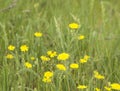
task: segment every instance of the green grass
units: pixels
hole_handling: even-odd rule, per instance
[[[0,91],[93,91],[97,87],[101,89],[101,91],[106,91],[103,87],[108,85],[108,82],[113,83],[120,83],[120,39],[120,1],[118,0],[30,0],[18,0],[13,8],[7,9],[12,4],[12,0],[0,0],[0,60]],[[47,50],[54,50],[59,54],[65,52],[70,54],[70,58],[64,62],[61,62],[66,65],[67,69],[66,71],[60,71],[54,66],[58,63],[62,63],[55,58],[47,62],[42,62],[39,56],[46,55]],[[42,81],[43,77],[45,71],[53,71],[54,75],[51,83],[45,83]],[[94,70],[96,70],[101,74],[105,76],[105,80],[99,80],[94,78],[93,73]],[[82,26],[77,30],[71,30],[68,26],[71,22],[76,22]],[[89,55],[90,58],[87,63],[83,64],[79,63],[79,59],[84,57],[84,55]],[[20,45],[26,44],[29,48],[28,52],[24,53],[20,51]],[[69,65],[74,62],[79,64],[79,68],[75,70],[69,68]],[[24,62],[29,61],[33,65],[32,69],[28,69],[24,67]],[[43,36],[40,38],[35,38],[33,34],[37,31],[43,32]],[[88,88],[84,90],[77,89],[78,84],[83,84],[88,86]],[[78,41],[76,38],[79,34],[83,34],[86,39]],[[16,47],[14,51],[10,51],[6,48],[11,44]],[[6,56],[9,52],[14,55],[14,59],[7,59]],[[30,60],[31,55],[35,57],[35,61]],[[38,4],[38,7],[34,7],[35,4]]]

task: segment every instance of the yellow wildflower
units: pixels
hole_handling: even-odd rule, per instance
[[[84,85],[78,85],[77,88],[80,89],[86,89],[88,87]]]
[[[40,32],[35,32],[34,35],[36,37],[42,37],[42,33]]]
[[[60,70],[61,70],[65,71],[66,69],[66,67],[62,64],[57,64],[56,67]]]
[[[74,69],[78,69],[79,67],[80,66],[76,63],[72,63],[71,65],[70,63],[70,68]]]
[[[50,58],[46,56],[42,56],[40,57],[42,61],[50,61]]]
[[[69,28],[73,29],[77,29],[81,27],[79,24],[75,23],[70,23],[69,26]]]
[[[95,88],[96,91],[102,91],[98,88]]]
[[[47,54],[52,58],[58,55],[57,54],[55,51],[54,51],[48,51]]]
[[[85,59],[80,59],[80,61],[79,59],[80,63],[86,63],[88,61]]]
[[[11,54],[7,54],[6,58],[9,59],[13,59],[15,57]]]
[[[58,55],[57,59],[60,60],[66,61],[64,60],[66,60],[71,56],[67,53],[62,53]]]
[[[86,37],[84,35],[80,35],[79,37],[78,35],[78,40],[82,40]]]
[[[35,59],[36,58],[32,56],[30,59],[34,61]]]
[[[26,45],[22,45],[20,48],[21,51],[23,52],[27,52],[28,50],[28,46]]]
[[[100,74],[96,71],[94,71],[94,77],[97,79],[101,79],[101,80],[105,78],[104,76]]]
[[[26,68],[32,68],[32,64],[28,62],[24,62],[26,63],[24,64]]]
[[[49,78],[53,77],[53,72],[49,71],[45,71],[47,72],[44,72],[44,77]]]
[[[111,87],[111,89],[116,90],[120,90],[120,84],[116,83],[114,83],[110,85]]]
[[[111,91],[111,88],[106,86],[104,88],[106,89],[104,90]]]
[[[85,55],[84,58],[79,60],[81,64],[82,63],[86,63],[90,57],[91,56]]]
[[[15,50],[15,46],[11,45],[9,45],[8,48],[8,50],[13,51]]]
[[[53,72],[49,71],[45,71],[47,72],[44,72],[44,76],[42,80],[43,82],[50,83],[51,81],[52,76],[53,78]]]

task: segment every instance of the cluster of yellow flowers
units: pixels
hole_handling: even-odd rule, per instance
[[[41,60],[44,61],[50,61],[50,59],[56,57],[57,56],[57,52],[55,51],[47,51],[47,55],[45,57],[44,55],[40,56]]]
[[[42,62],[46,62],[50,61],[55,58],[58,60],[59,60],[57,64],[55,64],[55,68],[56,66],[57,70],[64,71],[68,70],[68,68],[71,68],[73,70],[79,69],[80,67],[80,65],[78,64],[81,63],[82,64],[87,63],[90,58],[90,56],[86,55],[81,59],[80,58],[79,63],[71,63],[67,64],[67,65],[63,63],[66,62],[68,59],[69,61],[70,55],[70,54],[66,52],[64,52],[59,54],[58,55],[56,51],[50,50],[48,51],[47,51],[46,55],[44,55],[40,56],[40,58]],[[48,83],[52,82],[53,75],[54,75],[52,71],[48,71],[44,72],[44,75],[42,81],[46,83]],[[104,89],[108,91],[116,90],[120,90],[120,84],[118,83],[113,83],[108,86],[105,86]],[[8,59],[13,59],[14,57],[12,52],[14,51],[16,47],[13,45],[9,45],[8,48],[8,50],[11,52],[7,54],[6,57]],[[94,71],[93,74],[94,72],[94,78],[100,80],[104,80],[105,78],[105,76],[100,74],[98,71]],[[75,30],[79,29],[81,26],[80,24],[76,23],[71,23],[70,25],[69,23],[69,28]],[[26,45],[25,44],[21,45],[19,49],[20,49],[20,51],[24,53],[28,51],[29,49],[30,48]],[[30,62],[26,62],[25,61],[24,66],[29,69],[33,67],[32,63]],[[37,37],[38,38],[42,37],[44,35],[40,32],[35,32],[33,36]],[[82,85],[80,84],[76,87],[79,89],[84,90],[82,89],[86,89],[89,87],[86,85]],[[78,40],[82,40],[86,37],[83,35],[79,35],[78,38]],[[36,60],[36,59],[33,55],[32,57],[31,55],[30,60]],[[101,91],[101,89],[96,87],[95,90],[96,91]],[[35,7],[35,8],[39,6],[37,3],[34,7]],[[66,66],[70,65],[69,66],[69,67]]]
[[[47,53],[49,57],[53,58],[53,57],[57,56],[57,52],[55,51],[48,51]]]
[[[28,62],[24,62],[26,63],[24,64],[26,68],[32,68],[32,64]]]
[[[120,90],[120,84],[116,83],[112,83],[112,85],[111,83],[109,87],[107,86],[106,86],[103,88],[107,91],[117,90]],[[83,90],[81,89],[85,89],[89,86],[83,85],[78,85],[77,88]],[[96,91],[101,91],[101,89],[96,87],[95,90]]]
[[[53,76],[53,72],[49,71],[46,71],[44,74],[44,76],[42,80],[42,81],[46,83],[49,83],[53,80],[51,80]]]
[[[81,25],[77,23],[70,23],[69,26],[69,28],[75,30],[81,28]],[[77,37],[78,40],[82,40],[86,37],[85,36],[81,34]]]
[[[87,62],[90,57],[91,56],[85,55],[84,58],[83,58],[79,60],[81,62],[79,63],[83,63],[82,64]]]
[[[97,79],[104,79],[105,77],[97,72],[98,71],[94,71],[94,77]]]
[[[40,57],[42,61],[50,61],[50,58],[46,56],[42,56]]]
[[[13,54],[9,53],[6,55],[7,60],[8,59],[13,59],[14,58]],[[14,51],[15,50],[15,46],[13,45],[9,45],[8,48],[9,51]]]

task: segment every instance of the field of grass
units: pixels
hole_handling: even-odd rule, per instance
[[[0,91],[119,91],[120,89],[120,5],[120,0],[0,0]],[[72,26],[69,24],[73,24]]]

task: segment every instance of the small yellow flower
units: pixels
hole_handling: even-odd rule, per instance
[[[80,61],[79,59],[80,63],[86,63],[88,61],[85,59],[80,59]]]
[[[86,89],[88,87],[84,85],[78,85],[77,88],[80,89]]]
[[[79,60],[81,64],[82,63],[86,63],[90,57],[91,56],[85,55],[84,58]]]
[[[9,59],[13,59],[15,57],[11,54],[7,54],[6,58]]]
[[[74,69],[78,69],[79,67],[79,65],[75,63],[71,63],[73,64],[70,64],[70,68]]]
[[[45,78],[49,78],[53,77],[53,72],[49,71],[45,71],[47,72],[44,72],[44,76]]]
[[[56,67],[60,70],[61,70],[65,71],[66,69],[66,67],[62,64],[57,64]]]
[[[104,90],[111,91],[111,88],[106,86],[104,88],[106,89]]]
[[[15,46],[11,45],[9,45],[8,48],[8,50],[13,51],[15,50]]]
[[[47,52],[48,56],[50,56],[52,58],[56,56],[57,56],[57,52],[53,51],[49,51]]]
[[[105,77],[97,72],[98,71],[94,71],[94,77],[97,79],[101,79],[102,81]]]
[[[81,27],[78,23],[70,23],[69,26],[69,28],[73,29],[77,29]]]
[[[110,85],[111,87],[111,89],[116,90],[120,90],[120,84],[116,83],[114,83]]]
[[[50,83],[52,81],[51,78],[47,78],[45,77],[41,80],[46,83]]]
[[[28,62],[24,62],[26,63],[24,64],[26,68],[32,68],[32,64]]]
[[[26,45],[22,45],[20,48],[21,51],[23,52],[27,52],[28,50],[28,46]]]
[[[35,57],[31,57],[30,59],[34,61],[35,59]]]
[[[50,61],[50,58],[46,56],[42,56],[40,57],[42,61]]]
[[[84,35],[80,35],[79,37],[78,35],[78,40],[82,40],[86,37]]]
[[[36,37],[42,37],[43,34],[40,32],[35,32],[34,35]]]
[[[51,81],[52,76],[53,78],[53,72],[49,71],[45,71],[47,72],[44,72],[44,76],[42,80],[42,81],[46,83],[50,83]]]
[[[71,56],[67,53],[62,53],[58,55],[57,59],[60,60],[66,61],[64,60],[66,60]]]
[[[98,88],[95,88],[96,91],[102,91]]]

